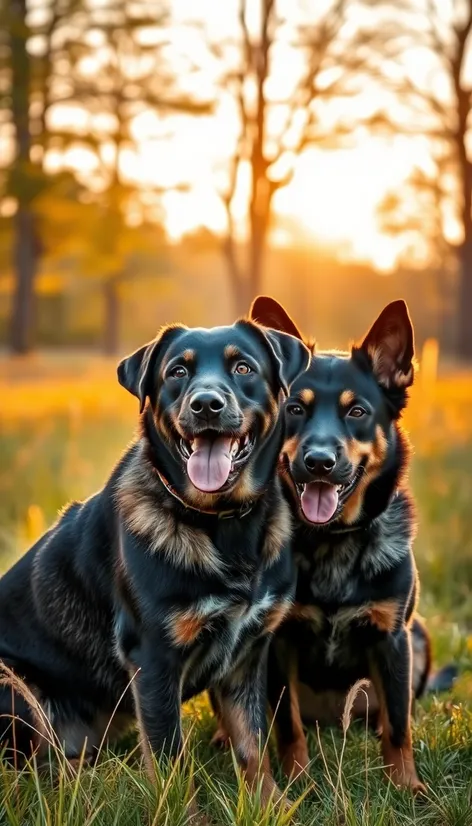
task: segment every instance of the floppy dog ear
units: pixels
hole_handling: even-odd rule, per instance
[[[406,303],[402,300],[398,300],[387,305],[376,320],[359,347],[353,348],[353,357],[366,356],[380,385],[387,389],[405,389],[413,383],[414,373],[414,339],[413,328]]]
[[[303,341],[303,336],[292,319],[281,304],[271,297],[267,296],[258,296],[253,302],[250,309],[249,318],[266,327],[286,333]]]
[[[117,369],[118,381],[122,386],[139,399],[140,405],[140,414],[144,410],[146,399],[152,392],[152,382],[157,358],[163,346],[168,340],[172,333],[181,328],[177,327],[166,327],[156,339],[143,346],[130,355],[124,358],[119,364]]]
[[[280,385],[287,396],[288,394],[290,385],[296,378],[308,368],[311,360],[311,353],[302,340],[291,335],[271,329],[263,331],[268,344],[272,351],[277,368]]]

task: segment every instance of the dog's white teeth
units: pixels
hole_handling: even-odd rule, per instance
[[[238,452],[239,448],[239,440],[233,440],[230,450],[230,454],[233,458]]]
[[[249,434],[246,434],[244,437],[243,442],[243,446],[246,446],[249,442]]]

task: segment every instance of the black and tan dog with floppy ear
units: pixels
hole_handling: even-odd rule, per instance
[[[325,720],[342,711],[347,691],[359,679],[368,678],[372,684],[382,732],[382,753],[387,771],[397,784],[423,790],[414,763],[410,724],[412,700],[412,664],[419,665],[420,678],[415,674],[416,691],[421,690],[430,665],[427,641],[412,660],[412,626],[417,642],[423,629],[415,618],[418,584],[412,546],[416,528],[413,504],[407,481],[409,445],[400,421],[414,377],[413,329],[405,303],[397,300],[384,309],[360,345],[345,353],[314,351],[309,369],[292,383],[285,407],[286,429],[282,475],[298,523],[293,548],[298,570],[296,601],[292,614],[279,631],[270,652],[268,686],[271,703],[277,714],[280,754],[286,772],[293,775],[305,768],[309,760],[302,720]],[[297,327],[276,301],[261,296],[253,306],[252,317],[264,325],[301,337]]]
[[[117,372],[120,383],[140,400],[139,437],[122,457],[102,490],[84,502],[70,504],[54,526],[0,579],[0,659],[24,681],[46,714],[68,758],[78,758],[84,749],[91,758],[106,732],[113,712],[117,723],[137,719],[146,761],[152,769],[152,754],[175,758],[182,748],[181,702],[210,687],[250,783],[259,772],[259,737],[266,735],[266,660],[270,639],[292,604],[294,575],[291,551],[292,518],[276,470],[284,436],[279,405],[290,384],[309,364],[309,351],[301,341],[284,333],[268,331],[253,321],[241,320],[231,326],[211,329],[190,329],[178,325],[165,328],[157,339],[122,361]],[[0,687],[0,742],[15,759],[46,747],[34,714],[22,695],[5,684]],[[263,800],[277,792],[266,759],[263,765]]]

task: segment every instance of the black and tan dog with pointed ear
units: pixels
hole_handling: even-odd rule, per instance
[[[286,433],[282,474],[298,525],[294,541],[294,556],[299,570],[295,607],[279,632],[269,654],[268,691],[276,716],[281,757],[287,774],[299,773],[310,762],[301,720],[327,722],[342,711],[347,691],[358,679],[367,678],[372,684],[371,700],[382,729],[382,752],[387,771],[398,785],[424,789],[416,773],[411,740],[412,670],[416,694],[424,688],[429,668],[428,637],[415,615],[418,586],[412,547],[415,531],[414,509],[407,481],[409,445],[400,420],[414,376],[413,330],[405,302],[396,300],[384,309],[360,345],[345,354],[315,351],[308,370],[292,382],[285,407]],[[253,305],[251,317],[267,327],[302,337],[292,319],[273,299],[261,297]],[[412,657],[412,630],[414,642],[421,643]]]
[[[146,761],[152,774],[152,756],[176,757],[182,748],[181,702],[210,687],[250,783],[259,773],[259,736],[266,736],[266,663],[269,641],[292,604],[295,583],[291,549],[292,519],[276,470],[284,437],[279,405],[289,387],[309,363],[309,351],[298,338],[265,328],[253,321],[241,320],[231,326],[211,329],[165,328],[155,340],[123,360],[118,369],[119,382],[140,401],[140,428],[137,440],[125,453],[102,490],[84,502],[71,504],[52,527],[0,581],[0,659],[25,682],[48,718],[68,758],[79,758],[85,748],[91,758],[107,732],[112,714],[116,722],[137,719]],[[15,760],[47,745],[23,696],[7,685],[0,686],[1,744]],[[276,791],[266,757],[263,763],[262,797],[265,801]]]

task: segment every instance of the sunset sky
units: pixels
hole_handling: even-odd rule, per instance
[[[297,159],[292,183],[275,195],[276,219],[271,239],[276,243],[313,240],[335,248],[340,254],[371,261],[380,269],[390,269],[405,245],[405,239],[388,237],[380,232],[376,208],[387,192],[398,192],[414,166],[425,168],[428,164],[428,146],[425,139],[374,137],[364,133],[350,149],[308,149]],[[145,189],[188,182],[189,192],[169,192],[163,196],[167,229],[173,240],[203,225],[219,233],[225,229],[225,213],[218,193],[228,152],[237,133],[238,125],[231,99],[223,96],[215,115],[198,118],[171,116],[164,121],[149,111],[136,118],[132,128],[138,150],[122,153],[121,169],[124,176],[140,182]],[[173,20],[172,45],[176,53],[191,55],[202,69],[193,79],[194,89],[205,95],[206,83],[210,86],[217,70],[215,61],[206,52],[199,34],[191,27],[194,22],[202,23],[213,42],[233,36],[237,25],[236,0],[226,0],[224,4],[211,0],[174,0],[172,7]],[[274,61],[274,75],[271,79],[272,89],[280,97],[287,96],[300,68],[292,50],[290,59]],[[316,8],[317,18],[328,3],[300,0],[299,4],[284,0],[278,6],[295,23],[294,10],[301,9],[306,18],[307,10]],[[93,173],[94,159],[84,148],[69,151],[67,162],[87,175]],[[66,126],[74,120],[79,128],[86,115],[63,107],[52,114],[56,123]],[[379,90],[373,87],[362,92],[362,100],[333,106],[361,106],[374,109],[379,102]],[[243,171],[234,211],[242,233],[245,199],[248,190]],[[431,68],[425,55],[410,57],[412,71],[421,81]],[[60,156],[50,156],[49,168],[57,168],[62,162]],[[87,69],[92,73],[101,68],[92,62]],[[455,225],[450,222],[447,231],[454,237]],[[257,15],[258,3],[250,6]],[[258,24],[255,17],[248,25]]]

